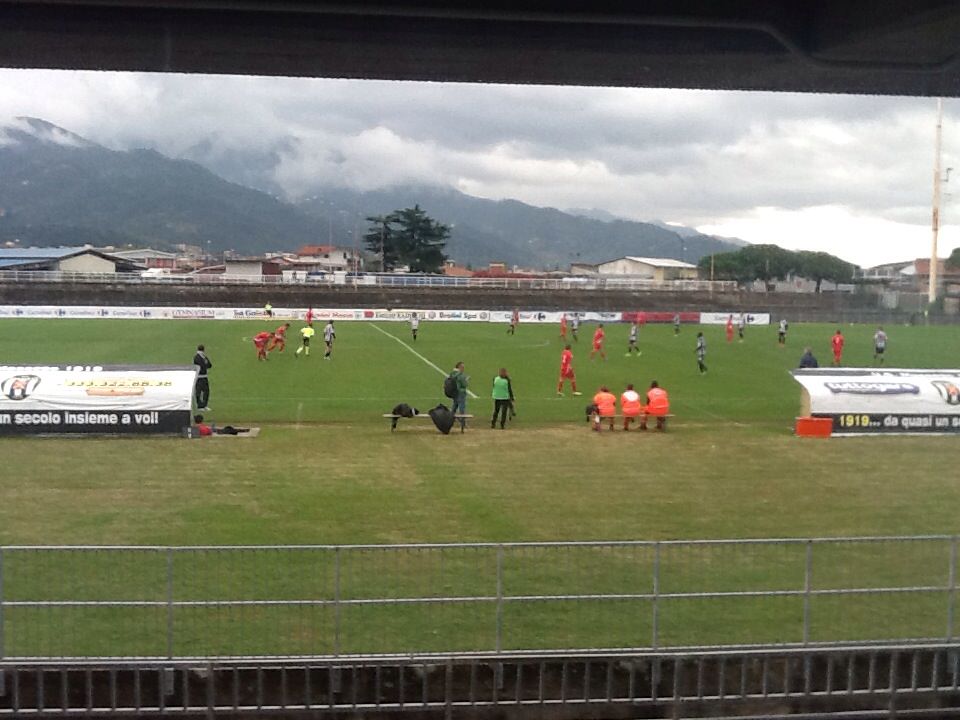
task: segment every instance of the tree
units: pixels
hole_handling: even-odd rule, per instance
[[[852,281],[854,273],[854,266],[836,257],[824,252],[801,251],[796,254],[799,262],[796,270],[796,274],[816,282],[815,292],[820,293],[822,282],[826,280],[837,284]]]
[[[403,265],[409,266],[410,272],[439,273],[446,259],[443,250],[450,233],[448,227],[433,220],[416,204],[414,207],[395,211],[386,216],[378,216],[366,218],[372,225],[364,237],[367,248],[381,256],[381,270],[389,271]]]
[[[953,269],[960,269],[960,247],[955,248],[945,262],[946,267]]]
[[[380,271],[391,270],[401,263],[396,250],[396,245],[393,235],[393,229],[390,223],[390,216],[368,216],[366,220],[371,224],[369,230],[364,236],[364,242],[367,250],[376,255]]]

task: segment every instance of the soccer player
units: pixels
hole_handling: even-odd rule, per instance
[[[285,323],[278,327],[274,332],[269,346],[267,351],[279,350],[280,352],[284,352],[285,346],[286,332],[290,325],[290,323]]]
[[[514,335],[516,328],[519,323],[519,310],[515,307],[512,312],[510,321],[510,325],[508,329],[507,334]]]
[[[833,353],[833,365],[838,367],[841,363],[843,350],[845,339],[840,329],[838,328],[835,334],[831,339],[831,345]]]
[[[567,317],[565,312],[561,317],[560,322],[560,338],[562,341],[566,341],[567,331]]]
[[[305,321],[308,326],[312,326],[313,315],[313,311],[312,307],[309,307],[305,315]]]
[[[331,356],[334,341],[336,337],[334,326],[334,321],[331,319],[324,328],[323,333],[326,347],[324,357],[325,360],[329,360]]]
[[[572,366],[573,356],[570,344],[566,344],[564,349],[561,354],[561,359],[560,374],[557,394],[562,396],[565,382],[569,380],[573,391],[573,395],[578,396],[582,394],[577,391],[575,373]]]
[[[738,324],[737,328],[738,330],[739,342],[743,342],[744,338],[744,332],[746,324],[746,315],[741,312],[738,317]]]
[[[781,347],[785,346],[787,332],[788,330],[788,324],[785,318],[779,321],[778,332],[778,343]]]
[[[629,426],[639,415],[642,408],[640,396],[634,389],[633,384],[628,384],[620,399],[623,418],[623,431],[629,430]]]
[[[264,305],[264,311],[267,318],[273,318],[273,308],[269,301]]]
[[[647,417],[655,417],[657,421],[657,430],[664,430],[666,417],[669,413],[669,400],[667,392],[662,388],[659,387],[658,381],[655,380],[651,382],[650,388],[647,393],[647,404],[644,409],[644,415],[641,421],[640,430],[647,430]]]
[[[609,390],[606,386],[601,386],[599,390],[593,398],[593,404],[597,407],[597,411],[594,417],[594,425],[593,430],[599,432],[601,428],[601,419],[605,418],[609,420],[609,429],[614,431],[614,421],[616,413],[616,397]]]
[[[728,317],[726,324],[726,339],[728,343],[732,343],[734,331],[733,317],[731,313]]]
[[[602,323],[599,323],[593,337],[593,347],[590,356],[590,360],[592,361],[595,354],[599,352],[601,359],[605,361],[606,357],[603,345],[605,334]]]
[[[678,336],[680,331],[681,318],[679,313],[675,313],[673,320],[674,332],[675,336]]]
[[[639,328],[639,323],[635,320],[631,326],[628,341],[628,349],[625,356],[631,356],[632,351],[636,351],[638,357],[641,353],[637,345]]]
[[[410,326],[413,341],[417,340],[418,331],[420,322],[419,315],[415,312],[411,313]]]
[[[305,352],[305,356],[309,356],[310,352],[310,340],[315,335],[315,331],[311,324],[300,329],[301,341],[301,346],[296,350],[295,357],[299,357],[301,352]]]
[[[698,332],[697,337],[697,342],[695,351],[697,358],[698,368],[701,375],[705,374],[707,371],[707,367],[704,362],[706,353],[706,342],[702,332]]]
[[[197,346],[197,351],[192,362],[197,369],[197,376],[195,388],[195,397],[198,410],[209,411],[210,409],[208,405],[210,394],[208,372],[212,367],[212,363],[205,353],[205,346],[201,344]]]
[[[257,352],[257,360],[267,360],[267,344],[273,336],[273,333],[264,330],[253,337],[253,343]]]
[[[887,340],[887,336],[882,327],[879,327],[874,335],[874,341],[875,351],[873,357],[874,361],[878,361],[882,365],[884,362],[884,356]]]
[[[575,313],[572,318],[570,327],[572,336],[574,341],[578,343],[578,332],[580,324],[580,319],[579,315]]]

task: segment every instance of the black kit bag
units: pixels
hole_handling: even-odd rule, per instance
[[[455,416],[453,412],[443,404],[441,404],[432,409],[428,413],[438,430],[444,434],[449,434],[455,422]]]

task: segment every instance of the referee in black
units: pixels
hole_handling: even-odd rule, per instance
[[[208,405],[210,393],[208,375],[208,370],[212,368],[212,363],[206,355],[204,345],[197,345],[197,351],[192,362],[197,369],[197,377],[195,387],[195,399],[198,411],[209,411],[210,409]]]

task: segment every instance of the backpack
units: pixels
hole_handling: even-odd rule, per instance
[[[444,394],[447,398],[454,399],[458,396],[458,384],[454,373],[452,373],[444,379],[443,390]]]

